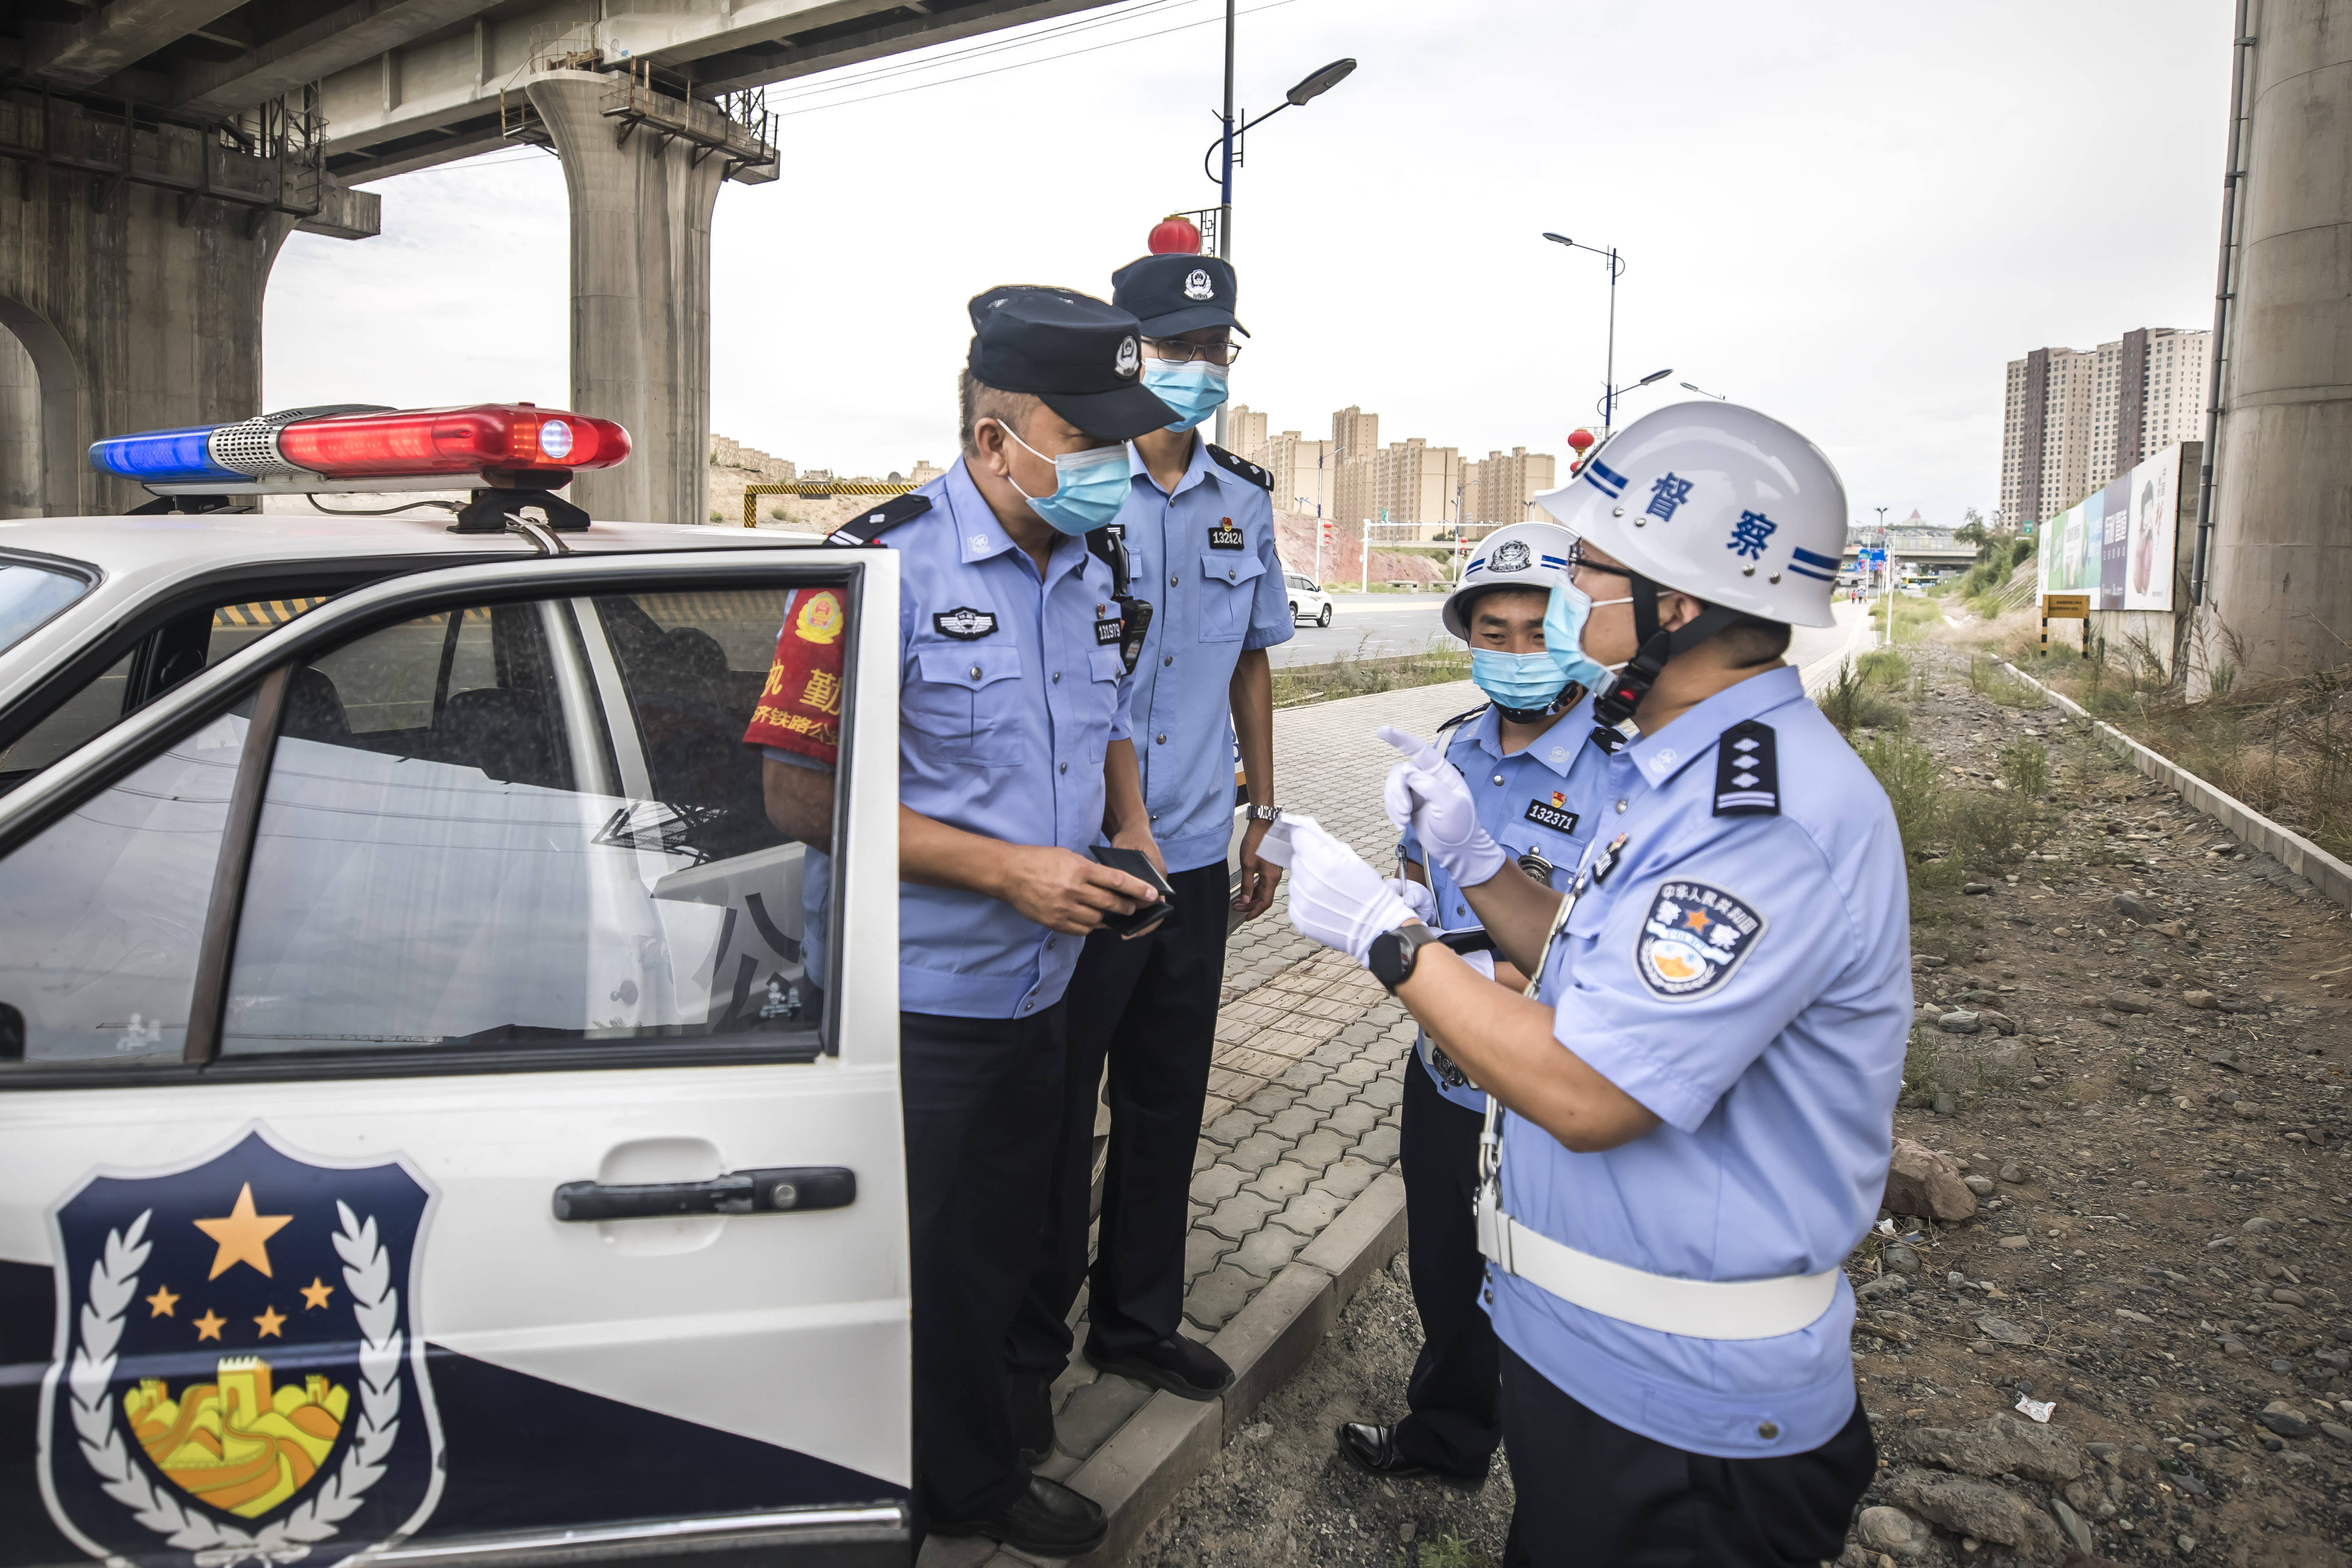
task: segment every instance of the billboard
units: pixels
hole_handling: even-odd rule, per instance
[[[2172,610],[2174,595],[2181,474],[2187,447],[2175,444],[2039,526],[2038,586],[2041,594],[2087,594],[2101,610]]]

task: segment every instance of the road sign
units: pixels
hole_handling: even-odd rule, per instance
[[[2071,595],[2044,595],[2043,599],[2043,616],[2045,619],[2086,619],[2090,609],[2090,596],[2085,594]]]

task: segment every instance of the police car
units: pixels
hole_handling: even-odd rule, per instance
[[[418,412],[314,412],[100,443],[92,460],[170,494],[138,515],[0,522],[0,1566],[110,1562],[171,1568],[542,1561],[722,1550],[783,1562],[903,1562],[908,1538],[908,1282],[896,1051],[897,563],[889,550],[780,548],[772,533],[592,521],[554,494],[574,471],[626,455],[618,426],[520,405]],[[799,846],[767,822],[757,752],[740,743],[795,597],[820,584],[841,594],[840,757],[831,974],[803,971]],[[357,518],[193,512],[234,495],[469,489],[461,511]]]

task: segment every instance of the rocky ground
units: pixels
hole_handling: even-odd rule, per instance
[[[2015,826],[2016,842],[1926,865],[1915,905],[1915,976],[1921,1016],[1895,1133],[1904,1148],[1889,1214],[1848,1264],[1861,1300],[1855,1363],[1884,1461],[1840,1565],[2202,1562],[2301,1567],[2352,1562],[2352,1312],[2343,1297],[2352,1137],[2345,1100],[2352,944],[2346,911],[2074,734],[2038,696],[2001,683],[1954,642],[1906,647],[1911,668],[1881,722],[1931,752],[1945,798]],[[1417,1338],[1408,1291],[1386,1275],[1360,1295],[1312,1363],[1157,1523],[1130,1559],[1138,1564],[1351,1563],[1467,1568],[1499,1556],[1512,1493],[1505,1468],[1475,1497],[1425,1482],[1372,1483],[1337,1458],[1330,1431],[1340,1419],[1398,1414]],[[2038,799],[2004,787],[2002,753],[2021,740],[2044,751],[2053,777]]]

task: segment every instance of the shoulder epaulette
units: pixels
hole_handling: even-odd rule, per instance
[[[1717,763],[1713,816],[1780,815],[1777,770],[1777,737],[1773,728],[1753,719],[1733,725],[1722,732],[1717,742]]]
[[[828,537],[827,543],[847,546],[869,545],[888,531],[930,510],[932,503],[929,498],[912,491],[886,500],[876,509],[840,525]]]
[[[1213,461],[1271,493],[1274,483],[1273,476],[1269,470],[1213,443],[1207,443],[1207,454]]]

